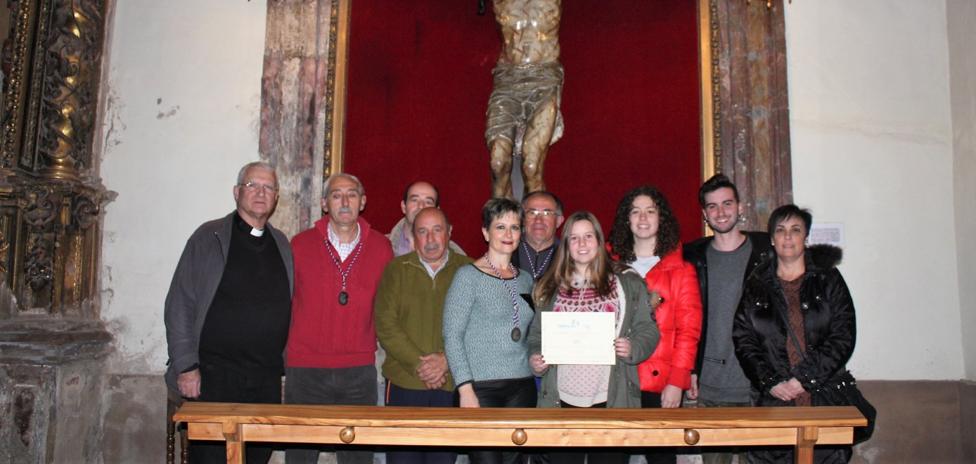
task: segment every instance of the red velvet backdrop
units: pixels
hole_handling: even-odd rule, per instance
[[[454,239],[471,255],[480,255],[485,249],[480,232],[480,208],[490,195],[488,155],[483,136],[485,107],[491,90],[491,71],[499,53],[500,39],[490,8],[484,17],[476,15],[476,1],[411,0],[407,1],[356,1],[352,8],[345,160],[344,170],[360,177],[367,189],[368,205],[364,216],[378,229],[386,233],[401,216],[399,205],[404,187],[416,179],[430,180],[440,189],[443,208],[454,223]],[[697,237],[701,230],[696,191],[700,182],[700,139],[697,19],[696,2],[677,0],[649,2],[645,0],[564,0],[560,39],[565,76],[562,104],[566,135],[550,149],[545,172],[546,186],[564,201],[567,213],[580,209],[593,211],[609,231],[618,199],[628,190],[642,183],[657,185],[667,196],[680,219],[684,241]]]

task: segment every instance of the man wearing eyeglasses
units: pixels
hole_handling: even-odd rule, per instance
[[[207,401],[250,403],[281,403],[281,376],[284,370],[283,355],[290,322],[293,269],[291,248],[285,235],[267,222],[276,207],[278,187],[275,171],[268,163],[258,161],[246,164],[239,172],[237,182],[233,189],[236,210],[223,218],[208,222],[199,227],[188,240],[175,272],[166,298],[164,312],[169,358],[166,380],[169,387],[179,392],[182,397]],[[190,462],[226,462],[223,445],[203,442],[190,446]],[[273,449],[267,446],[248,445],[247,462],[267,462]]]
[[[562,202],[552,193],[547,191],[536,191],[528,194],[522,201],[522,206],[525,216],[523,227],[522,240],[512,261],[515,266],[531,274],[535,282],[542,276],[552,263],[558,242],[555,236],[557,230],[564,222]]]

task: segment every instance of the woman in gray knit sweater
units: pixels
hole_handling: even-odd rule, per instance
[[[531,275],[519,272],[511,263],[511,257],[520,242],[523,215],[519,204],[509,199],[490,199],[482,209],[483,233],[488,245],[488,253],[470,265],[458,269],[445,300],[443,330],[446,357],[457,388],[461,407],[535,407],[536,389],[528,364],[527,334],[535,314],[529,302],[533,283]],[[520,460],[520,453],[492,451],[474,451],[468,454],[473,464],[514,464]]]

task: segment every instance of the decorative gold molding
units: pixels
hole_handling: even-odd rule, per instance
[[[0,132],[0,255],[0,274],[11,298],[0,302],[0,318],[23,315],[62,315],[97,319],[97,281],[100,235],[98,220],[103,204],[114,199],[114,193],[107,191],[92,170],[92,150],[104,29],[104,0],[22,0],[14,3],[18,8],[6,46],[13,49],[8,59],[11,71],[3,90],[3,126]]]
[[[720,165],[716,159],[718,146],[715,142],[718,135],[716,130],[718,126],[716,115],[720,105],[715,88],[717,86],[718,66],[717,54],[714,53],[717,28],[716,16],[713,12],[717,0],[698,0],[699,26],[700,86],[701,91],[700,102],[701,137],[701,171],[702,181],[716,174],[716,166]]]
[[[341,172],[343,167],[346,118],[349,36],[352,0],[333,0],[330,24],[335,26],[330,26],[329,79],[330,98],[327,98],[327,113],[331,116],[326,122],[326,130],[331,131],[329,150],[330,156],[326,158],[324,165],[329,170],[324,174],[323,179],[336,172]]]

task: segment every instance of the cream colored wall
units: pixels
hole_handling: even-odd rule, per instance
[[[231,190],[240,166],[258,158],[257,140],[266,6],[264,1],[125,0],[116,2],[105,65],[105,100],[101,173],[106,187],[117,192],[119,197],[106,208],[101,279],[103,317],[116,338],[117,351],[110,360],[110,372],[131,374],[162,373],[166,359],[166,344],[161,308],[173,271],[186,239],[201,222],[225,215],[234,208]]]
[[[976,39],[976,0],[946,0],[949,52],[951,111],[953,123],[954,180],[955,208],[957,250],[962,339],[965,358],[965,378],[976,381],[976,277],[976,215],[973,208],[976,204],[976,54],[973,50]]]
[[[869,379],[960,379],[964,374],[960,310],[960,284],[956,247],[953,133],[950,108],[949,67],[945,2],[904,0],[798,0],[786,5],[788,62],[794,191],[796,203],[812,209],[815,221],[844,223],[846,233],[845,260],[841,268],[854,296],[858,317],[858,342],[851,365],[856,376]]]

